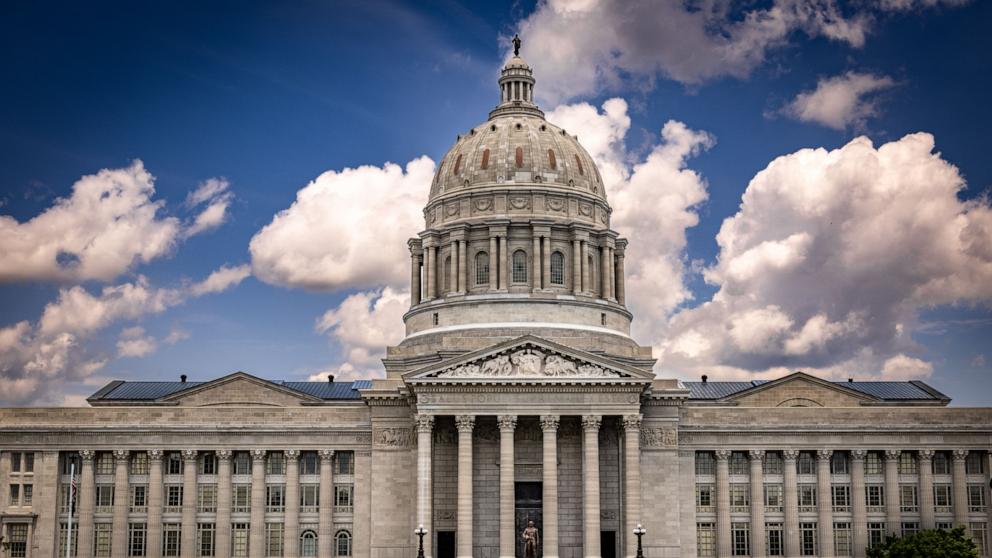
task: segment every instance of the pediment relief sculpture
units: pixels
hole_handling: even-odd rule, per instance
[[[623,376],[620,372],[597,365],[557,354],[541,348],[527,347],[503,354],[498,354],[443,370],[436,375],[441,378],[618,378]]]

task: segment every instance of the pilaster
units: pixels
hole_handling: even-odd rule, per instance
[[[750,500],[751,522],[751,558],[764,558],[767,554],[764,512],[764,504],[763,463],[765,454],[764,450],[749,450],[750,468]]]
[[[819,557],[833,557],[835,553],[833,535],[833,518],[830,467],[833,450],[818,450],[817,457],[818,527]]]
[[[151,558],[157,558],[161,556],[162,534],[162,522],[161,518],[163,503],[162,450],[154,449],[147,451],[149,462],[149,475],[147,507],[147,538],[146,557]],[[80,552],[79,557],[91,555]]]
[[[216,556],[230,556],[232,495],[231,476],[231,463],[232,451],[228,449],[220,449],[215,452],[217,460],[217,502],[215,531],[216,535],[215,546]]]
[[[514,523],[515,507],[515,473],[514,434],[518,417],[511,415],[502,415],[497,418],[500,436],[499,500],[499,557],[504,558],[515,558],[515,527]]]
[[[601,552],[600,529],[600,486],[599,463],[599,431],[603,417],[596,415],[586,415],[582,417],[583,437],[583,521],[584,543],[583,553],[586,558],[599,558]]]
[[[545,415],[540,418],[542,433],[542,460],[543,476],[542,490],[544,532],[543,541],[544,558],[559,558],[558,468],[557,436],[559,423],[559,417],[555,415]]]
[[[122,558],[126,556],[127,530],[127,521],[129,493],[128,465],[130,452],[126,450],[115,450],[113,454],[115,463],[115,481],[113,507],[112,540],[111,554],[112,558]]]
[[[318,542],[318,558],[331,558],[333,554],[333,508],[334,504],[333,497],[334,493],[333,486],[333,460],[335,452],[329,449],[319,450],[320,466],[319,511]],[[365,519],[358,519],[356,515],[356,522]]]
[[[470,415],[460,415],[455,418],[458,434],[457,483],[456,558],[471,558],[473,554],[473,435],[475,417]]]
[[[798,497],[797,461],[799,450],[783,450],[783,478],[785,529],[785,555],[790,558],[800,556],[800,539],[798,510],[799,506]]]
[[[641,522],[641,481],[640,458],[640,433],[642,418],[640,414],[624,415],[622,421],[624,432],[624,457],[625,469],[624,490],[625,514],[624,531],[622,539],[626,542],[624,555],[628,558],[634,558],[637,553],[637,538],[632,534],[634,530]]]
[[[266,451],[261,449],[251,450],[252,474],[250,520],[249,549],[249,558],[263,558],[265,554],[264,544],[265,492],[265,465]]]
[[[286,479],[285,525],[284,530],[285,540],[284,545],[284,556],[297,556],[299,544],[299,522],[300,500],[299,471],[299,461],[300,451],[296,449],[284,450],[286,471]]]
[[[919,505],[921,523],[920,527],[924,530],[935,529],[935,516],[932,461],[935,452],[931,449],[923,449],[918,452],[919,466],[919,485],[918,489]]]
[[[966,469],[966,461],[969,451],[961,449],[957,449],[952,452],[952,467],[953,501],[954,527],[964,526],[967,530],[969,517],[968,504],[967,482]]]
[[[898,463],[901,450],[893,449],[885,450],[884,475],[886,519],[886,529],[888,534],[893,535],[899,535],[901,532],[901,521],[899,484],[898,477]]]
[[[851,460],[851,494],[853,529],[853,552],[854,558],[865,558],[868,541],[867,528],[867,517],[865,485],[865,458],[868,451],[861,449],[855,449],[850,452]]]
[[[732,551],[729,479],[729,458],[731,454],[731,450],[720,449],[715,451],[716,463],[716,488],[717,542],[719,556],[730,556]]]
[[[182,450],[183,468],[183,494],[181,520],[181,544],[180,555],[184,558],[192,558],[195,554],[194,549],[195,545],[196,523],[197,489],[197,450]]]
[[[93,516],[95,509],[95,482],[93,462],[96,453],[92,450],[84,449],[79,451],[82,463],[78,491],[78,499],[77,503],[78,511],[77,555],[81,557],[88,557],[93,555]]]

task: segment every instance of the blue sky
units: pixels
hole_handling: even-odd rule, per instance
[[[425,202],[431,166],[463,132],[483,121],[496,100],[496,77],[514,31],[524,36],[523,56],[534,67],[541,106],[571,130],[615,176],[615,201],[645,197],[658,227],[639,227],[633,210],[615,206],[617,225],[642,251],[645,275],[655,260],[664,273],[634,281],[639,341],[656,347],[661,375],[760,378],[799,368],[838,378],[923,378],[964,406],[992,404],[988,376],[992,362],[992,218],[987,202],[992,176],[983,138],[992,120],[987,94],[992,68],[989,3],[894,0],[869,6],[828,1],[702,2],[692,6],[591,0],[573,3],[348,2],[48,5],[14,3],[1,8],[0,175],[0,399],[7,404],[77,404],[109,379],[211,378],[236,370],[279,379],[302,379],[325,372],[357,376],[375,373],[376,347],[395,339],[403,298],[404,240],[423,228],[415,209]],[[310,223],[296,194],[316,179],[311,191],[335,190],[316,210],[331,223],[308,234],[274,234],[288,223]],[[74,184],[103,170],[90,184],[118,194],[124,207],[101,212],[109,197],[74,196]],[[387,270],[360,258],[379,245],[401,259]],[[322,263],[303,280],[284,271],[293,256]],[[349,210],[368,217],[345,237],[332,223]],[[809,208],[818,193],[852,203],[833,212]],[[918,131],[933,135],[933,150],[903,138]],[[741,227],[717,240],[722,225],[736,214]],[[764,247],[780,250],[780,260],[754,262]],[[122,262],[101,252],[100,238],[125,256]],[[253,239],[269,234],[268,251],[248,249]],[[661,201],[667,191],[685,199],[675,210]],[[892,182],[907,190],[905,198],[885,189]],[[38,256],[37,246],[48,246],[57,257]],[[845,146],[861,135],[873,145]],[[779,156],[783,164],[755,178]],[[801,158],[806,147],[824,151]]]

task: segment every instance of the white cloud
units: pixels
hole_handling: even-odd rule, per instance
[[[921,379],[928,377],[933,373],[933,366],[928,362],[902,354],[898,354],[886,360],[882,366],[881,377],[886,380],[898,380]]]
[[[170,331],[162,341],[168,345],[173,345],[179,342],[190,338],[190,333],[187,331],[177,327],[170,329]]]
[[[965,5],[971,2],[971,0],[881,0],[879,4],[880,8],[887,11],[907,11],[931,8],[939,6],[956,7]]]
[[[187,207],[192,208],[207,202],[209,202],[229,194],[230,182],[224,178],[211,178],[204,181],[193,191],[188,194],[185,203]]]
[[[195,190],[188,194],[185,204],[188,208],[193,208],[202,204],[208,205],[200,211],[185,231],[186,238],[219,227],[227,220],[227,211],[233,198],[232,194],[229,190],[230,183],[224,178],[212,178],[205,181]]]
[[[331,290],[349,287],[387,286],[398,287],[409,281],[409,256],[405,241],[423,227],[422,211],[434,170],[434,162],[424,155],[408,163],[405,169],[389,162],[382,167],[368,166],[326,172],[298,192],[293,205],[274,216],[273,220],[253,237],[250,244],[253,272],[260,280],[277,285],[314,290]]]
[[[135,327],[125,328],[121,333],[116,345],[119,357],[134,357],[138,358],[149,355],[157,350],[157,343],[154,337],[145,334],[145,330],[142,327],[136,326]]]
[[[400,291],[387,287],[377,290],[360,292],[349,295],[335,308],[329,310],[316,321],[315,330],[326,334],[341,347],[345,363],[350,367],[345,371],[354,374],[359,370],[366,371],[373,375],[379,375],[382,369],[379,361],[385,353],[385,346],[398,344],[405,334],[402,316],[409,309],[410,295],[408,290]]]
[[[894,86],[896,82],[889,77],[851,71],[844,74],[819,80],[815,89],[799,93],[794,100],[781,109],[781,113],[804,122],[814,122],[834,129],[843,130],[849,128],[864,128],[867,119],[876,116],[878,112],[878,104],[874,94]]]
[[[211,273],[207,278],[190,286],[189,291],[194,296],[201,296],[207,294],[223,292],[231,287],[239,284],[245,279],[251,275],[251,267],[247,264],[235,266],[225,265]]]

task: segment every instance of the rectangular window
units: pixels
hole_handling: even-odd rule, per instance
[[[804,522],[800,524],[800,548],[802,556],[816,556],[818,551],[817,548],[817,524],[814,522]]]
[[[832,485],[831,490],[833,512],[849,512],[851,504],[850,493],[850,485]]]
[[[23,493],[22,500],[22,505],[26,507],[33,504],[33,484],[24,484],[22,489]]]
[[[527,283],[527,257],[521,249],[514,252],[512,260],[512,283]]]
[[[715,475],[715,460],[713,454],[710,452],[696,452],[695,457],[695,475]]]
[[[782,523],[766,523],[766,545],[768,556],[783,556],[783,527]]]
[[[28,473],[32,473],[34,469],[34,458],[35,454],[32,452],[28,452],[23,454],[24,458],[24,463],[23,472]]]
[[[799,475],[812,475],[816,474],[816,461],[814,455],[810,452],[801,452],[797,461],[797,471]]]
[[[849,474],[849,470],[848,463],[849,463],[847,454],[842,452],[835,452],[831,457],[830,467],[831,471],[831,474],[840,475],[844,475]]]
[[[248,556],[249,550],[249,523],[233,523],[231,533],[231,552],[233,557],[243,558]]]
[[[733,547],[732,550],[734,556],[746,556],[750,555],[750,534],[749,523],[743,522],[734,522],[731,526],[731,538]]]
[[[698,556],[705,557],[711,557],[716,556],[715,528],[713,523],[697,523],[697,550]]]
[[[319,474],[319,458],[316,452],[304,452],[301,456],[299,466],[301,475],[315,475]]]
[[[215,454],[211,452],[206,452],[201,455],[198,460],[198,472],[202,475],[213,475],[217,474],[217,459]]]
[[[747,454],[743,452],[732,452],[729,461],[729,474],[734,475],[749,475],[749,463]]]
[[[919,522],[903,522],[901,525],[901,536],[904,537],[910,536],[919,532]]]
[[[20,472],[22,459],[22,454],[18,452],[11,452],[11,465],[10,469],[12,473]]]
[[[180,512],[183,504],[183,485],[166,485],[166,506],[165,513],[173,513]]]
[[[851,524],[847,522],[834,522],[834,548],[836,556],[852,556],[852,537]]]
[[[866,455],[865,462],[865,475],[881,475],[883,471],[882,459],[880,454],[877,452],[870,452]]]
[[[69,513],[69,508],[70,504],[69,497],[70,492],[69,489],[69,485],[64,484],[59,486],[59,513]],[[77,515],[74,509],[73,511],[73,515]]]
[[[984,473],[982,454],[975,451],[970,451],[966,457],[966,474],[971,475],[979,475]],[[26,456],[33,454],[26,454]]]
[[[970,512],[985,512],[984,484],[968,484],[968,504]]]
[[[950,460],[945,452],[937,452],[934,456],[932,462],[933,475],[950,475],[951,471]]]
[[[145,475],[149,474],[149,465],[148,454],[145,452],[135,452],[131,455],[130,462],[130,475]]]
[[[8,548],[9,556],[13,558],[23,558],[27,556],[27,544],[28,524],[9,524],[7,528],[9,537]]]
[[[898,466],[898,474],[913,475],[918,474],[918,463],[914,454],[907,452],[902,452],[899,457]]]
[[[765,484],[764,487],[765,503],[766,511],[773,512],[781,512],[783,505],[783,484]]]
[[[781,455],[776,452],[767,452],[764,458],[763,473],[767,475],[781,475],[783,472],[783,461]]]
[[[917,512],[919,507],[918,504],[917,485],[902,484],[904,485],[900,485],[900,508],[902,512]]]
[[[146,496],[147,488],[145,485],[132,485],[130,491],[130,511],[133,513],[143,513],[147,510],[146,506],[147,506]]]
[[[251,474],[251,459],[248,452],[236,452],[232,461],[232,474],[237,475],[247,475]]]
[[[267,523],[265,527],[265,534],[266,556],[271,557],[279,557],[283,556],[284,537],[284,525],[281,523]]]
[[[95,499],[96,513],[112,513],[112,511],[114,500],[114,485],[106,484],[96,486]]]
[[[266,512],[283,512],[285,509],[285,485],[266,485]]]
[[[952,511],[953,501],[952,485],[948,484],[934,484],[934,497],[935,511],[939,513],[949,513]]]
[[[111,550],[111,532],[112,524],[108,523],[96,523],[94,526],[94,548],[95,556],[102,557],[109,557]]]
[[[714,485],[704,484],[702,485],[696,485],[696,500],[697,512],[712,512],[714,503]]]
[[[198,557],[213,557],[215,554],[216,538],[216,531],[215,524],[211,523],[199,523],[197,527],[196,544]]]
[[[142,557],[146,555],[147,533],[147,527],[145,523],[130,523],[128,527],[128,557]]]
[[[936,522],[936,527],[937,529],[946,530],[951,530],[953,527],[952,522]]]
[[[20,506],[20,484],[11,484],[9,487],[9,506]]]
[[[746,512],[749,510],[750,502],[750,487],[748,484],[738,483],[730,484],[730,503],[732,512]]]
[[[866,503],[868,512],[884,512],[885,501],[884,494],[884,485],[872,484],[874,485],[866,485]]]
[[[113,455],[109,452],[102,452],[96,457],[95,468],[95,475],[110,475],[114,474],[115,465],[114,464]]]
[[[202,485],[198,485],[197,506],[198,511],[204,513],[212,513],[216,512],[217,502],[217,486],[212,484],[206,484]]]
[[[315,484],[304,484],[300,486],[300,511],[304,513],[315,513],[319,511],[319,485]]]
[[[886,535],[886,526],[884,522],[870,522],[868,525],[868,548],[871,548],[884,542]]]
[[[162,540],[162,552],[163,556],[170,557],[180,556],[181,548],[181,524],[173,523],[168,523],[163,525]]]
[[[66,556],[66,549],[68,533],[68,523],[61,523],[60,525],[58,557],[62,557]],[[74,523],[72,530],[72,539],[71,541],[70,556],[77,556],[78,536],[78,530]]]
[[[237,484],[232,486],[232,513],[249,513],[251,508],[251,485],[243,484]]]
[[[977,548],[977,552],[978,556],[986,556],[988,551],[987,526],[985,522],[973,522],[968,524],[971,537]]]
[[[165,469],[165,474],[170,475],[181,475],[183,472],[183,466],[182,457],[179,452],[171,452],[166,456]]]
[[[271,452],[267,455],[266,462],[266,475],[285,475],[285,467],[286,463],[284,454],[280,452]]]
[[[350,512],[353,505],[353,485],[335,485],[334,489],[335,495],[335,510],[344,513]]]
[[[354,474],[354,461],[353,452],[347,451],[336,452],[334,457],[335,465],[335,473],[340,474],[348,474],[346,475]]]
[[[800,484],[798,493],[799,499],[799,512],[815,512],[817,504],[817,485],[811,484]]]

